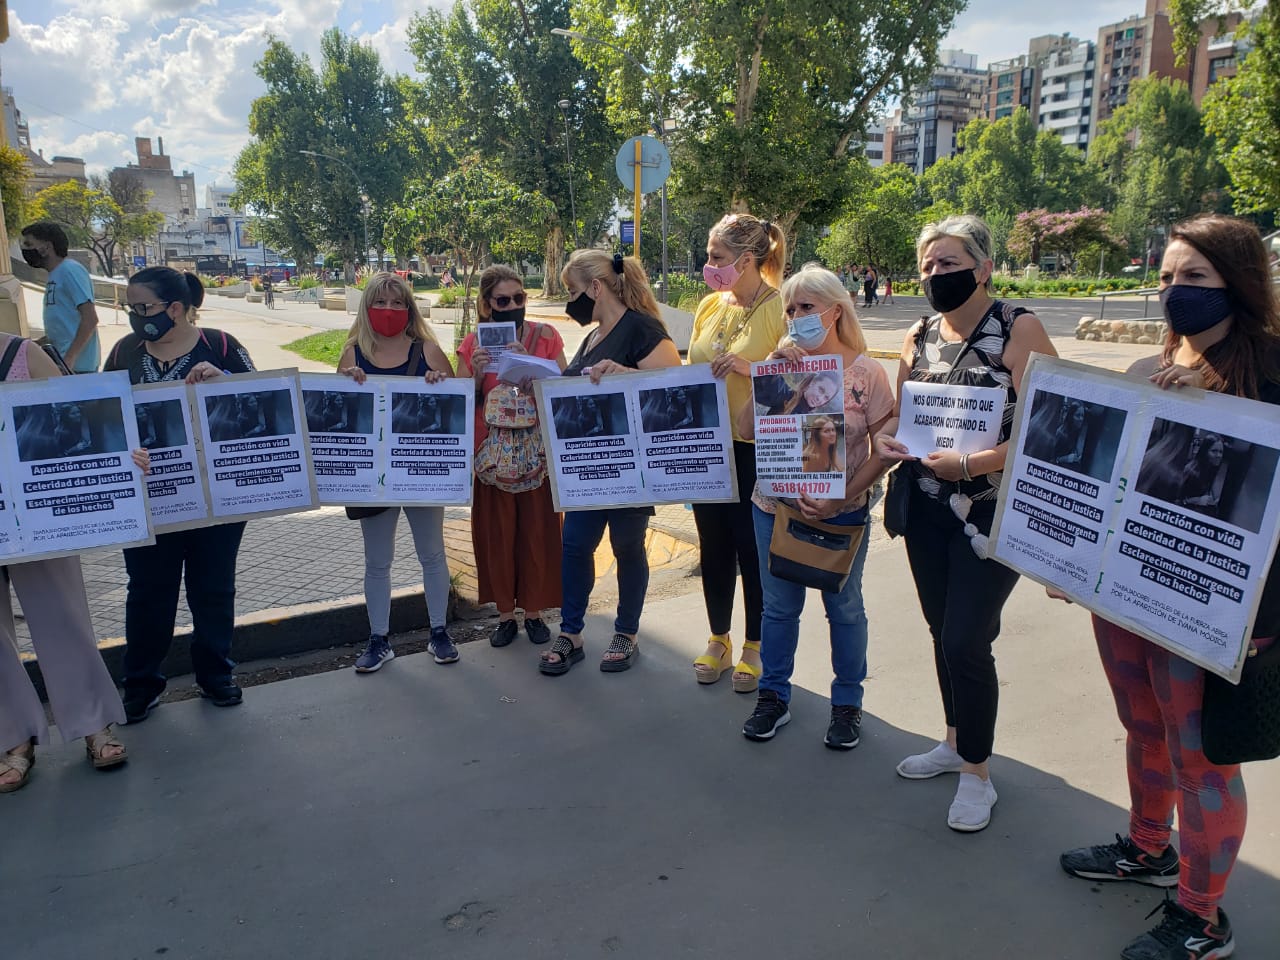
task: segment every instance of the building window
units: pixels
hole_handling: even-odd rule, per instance
[[[1012,87],[1014,78],[1013,74],[1007,73],[999,75],[997,85],[1000,88]]]

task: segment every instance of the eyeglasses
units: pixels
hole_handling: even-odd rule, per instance
[[[525,306],[526,300],[526,295],[523,291],[510,296],[503,295],[490,298],[493,305],[499,309],[505,309],[513,304],[517,307]]]
[[[128,311],[133,314],[145,318],[154,316],[168,308],[174,301],[160,301],[162,302],[144,303],[133,303],[127,304]]]

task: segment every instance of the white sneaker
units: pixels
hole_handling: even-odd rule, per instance
[[[963,762],[960,755],[944,740],[929,752],[907,757],[896,768],[898,775],[908,779],[928,779],[945,773],[960,772]]]
[[[950,807],[948,817],[948,827],[961,832],[977,832],[987,827],[990,822],[992,808],[999,798],[990,780],[984,780],[973,774],[961,773],[956,795]]]

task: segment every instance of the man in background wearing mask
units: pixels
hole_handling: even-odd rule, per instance
[[[26,226],[21,233],[21,254],[30,266],[48,271],[43,310],[43,324],[46,335],[62,356],[68,368],[77,373],[91,373],[99,370],[100,348],[97,330],[99,320],[93,298],[92,284],[88,271],[76,261],[67,258],[68,239],[62,227],[52,222],[40,221]]]

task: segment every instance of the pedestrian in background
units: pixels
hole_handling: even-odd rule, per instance
[[[458,346],[458,376],[474,378],[477,392],[475,481],[471,517],[471,533],[477,569],[479,603],[496,603],[500,620],[489,640],[493,647],[509,646],[517,634],[516,607],[524,611],[524,628],[531,643],[544,644],[551,638],[544,616],[561,603],[561,519],[554,509],[534,400],[526,385],[499,382],[496,365],[473,331]],[[506,346],[508,352],[554,360],[563,371],[566,364],[562,337],[552,325],[526,319],[526,295],[520,275],[508,265],[493,265],[481,273],[477,309],[480,322],[507,322],[515,324],[515,340]]]
[[[47,270],[43,310],[43,321],[45,334],[61,356],[68,369],[75,373],[92,373],[98,370],[100,363],[100,347],[97,329],[99,321],[95,306],[92,282],[88,271],[79,263],[68,257],[69,243],[66,233],[59,224],[40,220],[22,229],[21,254],[29,266]]]
[[[786,255],[786,239],[781,227],[748,214],[729,214],[709,231],[704,279],[715,292],[703,298],[695,312],[687,362],[710,364],[713,375],[724,379],[733,426],[738,496],[737,502],[693,504],[693,512],[698,534],[702,590],[711,633],[706,650],[694,662],[696,680],[704,684],[715,683],[735,662],[730,630],[735,596],[735,581],[741,577],[744,612],[744,639],[742,656],[730,679],[735,692],[755,692],[760,674],[760,621],[763,603],[756,546],[751,518],[751,497],[756,477],[754,442],[741,436],[734,413],[751,402],[750,363],[765,359],[785,333],[779,292]]]
[[[364,590],[370,629],[369,640],[353,667],[359,673],[373,673],[396,656],[390,642],[391,574],[399,515],[403,510],[410,527],[422,573],[430,631],[428,649],[437,664],[451,664],[459,660],[457,648],[447,629],[450,582],[443,536],[443,508],[436,506],[349,507],[348,514],[359,519],[365,554]],[[337,371],[362,384],[369,375],[416,377],[433,384],[454,375],[452,367],[423,318],[407,283],[392,272],[379,272],[370,277],[363,292]]]
[[[990,779],[989,762],[993,748],[999,692],[992,646],[999,633],[1001,611],[1019,577],[1013,570],[985,557],[985,540],[994,516],[1018,390],[1031,352],[1057,355],[1039,320],[1031,312],[991,298],[989,291],[993,266],[991,230],[980,218],[966,214],[926,226],[916,241],[922,287],[936,314],[914,324],[904,340],[897,379],[898,411],[876,440],[876,451],[886,463],[901,463],[895,482],[909,483],[910,497],[904,538],[912,574],[934,645],[935,667],[944,709],[947,737],[929,752],[905,758],[896,769],[906,779],[923,779],[954,772],[961,775],[947,821],[952,829],[968,833],[987,827],[998,796]],[[901,410],[901,387],[907,380],[975,387],[1000,387],[1007,395],[997,446],[971,455],[939,450],[916,459],[894,436]],[[971,539],[965,525],[976,527],[981,539]]]
[[[1065,852],[1059,860],[1066,873],[1089,880],[1126,881],[1177,889],[1177,899],[1163,901],[1163,917],[1152,930],[1131,942],[1120,955],[1126,960],[1204,960],[1229,956],[1235,950],[1231,922],[1219,907],[1243,840],[1247,814],[1245,787],[1239,764],[1215,764],[1205,756],[1200,727],[1206,676],[1203,668],[1095,614],[1092,621],[1101,660],[1127,737],[1126,764],[1131,800],[1128,834],[1110,843]],[[1168,329],[1163,354],[1136,362],[1128,371],[1167,389],[1190,386],[1280,405],[1280,310],[1269,274],[1267,254],[1255,225],[1241,219],[1215,214],[1194,218],[1173,226],[1160,269],[1160,298]],[[1280,564],[1273,561],[1265,577],[1251,638],[1251,656],[1268,649],[1280,634]],[[1171,845],[1173,810],[1177,810],[1181,853]]]
[[[593,249],[575,250],[560,275],[569,297],[565,312],[583,327],[595,324],[566,368],[565,376],[588,375],[592,384],[600,384],[603,377],[630,370],[680,366],[680,356],[661,319],[660,312],[640,260]],[[652,506],[579,510],[566,514],[563,527],[561,624],[558,636],[540,660],[539,671],[550,676],[564,674],[584,658],[582,636],[587,605],[595,582],[594,554],[607,528],[616,562],[619,595],[613,637],[599,665],[604,673],[629,670],[638,654],[637,637],[649,576],[645,537],[649,519],[654,513]]]

